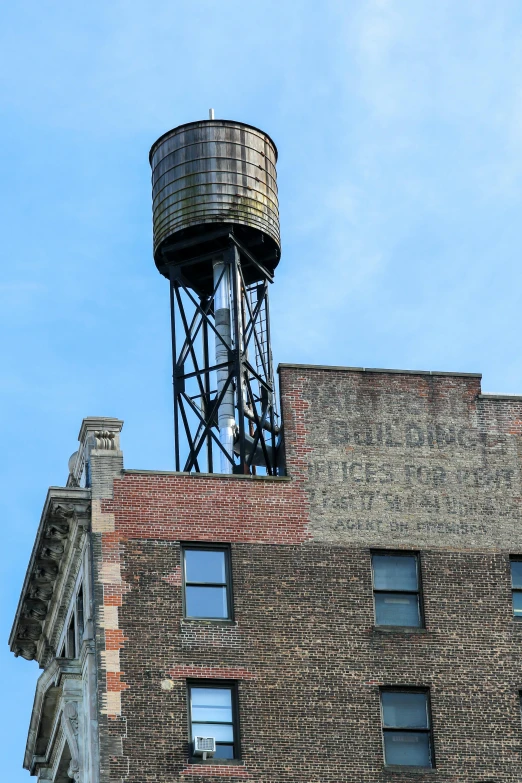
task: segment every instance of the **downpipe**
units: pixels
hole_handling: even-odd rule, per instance
[[[229,375],[229,369],[231,342],[231,293],[230,266],[221,259],[216,259],[213,264],[213,277],[215,293],[214,298],[214,310],[216,334],[215,346],[216,364],[225,364],[226,366],[217,370],[217,395],[220,397]],[[222,399],[218,412],[218,425],[220,442],[229,458],[220,450],[220,472],[226,474],[232,474],[233,468],[234,438],[236,427],[234,404],[234,391],[232,383],[230,383]]]

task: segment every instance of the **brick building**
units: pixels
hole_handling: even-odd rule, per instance
[[[10,638],[11,650],[41,666],[23,765],[41,781],[90,783],[377,783],[419,780],[452,783],[522,783],[522,527],[521,522],[522,398],[481,394],[480,375],[280,364],[278,406],[273,381],[267,291],[280,255],[275,175],[276,149],[270,138],[253,127],[214,119],[178,127],[158,140],[152,150],[156,265],[170,283],[174,380],[176,472],[124,469],[120,419],[84,418],[65,487],[49,488]],[[180,463],[180,432],[186,434],[187,462]],[[180,349],[175,342],[180,328],[185,336]]]
[[[287,464],[287,477],[233,476],[125,470],[118,437],[123,422],[113,419],[84,419],[79,450],[67,487],[49,489],[11,640],[14,651],[42,666],[24,764],[42,780],[121,781],[268,781],[373,783],[390,780],[438,780],[446,782],[522,781],[521,662],[520,560],[522,549],[520,517],[522,433],[522,399],[481,394],[480,376],[470,375],[282,365],[279,369]],[[191,720],[205,734],[218,735],[217,757],[205,760],[192,754]],[[87,487],[74,486],[83,472]]]

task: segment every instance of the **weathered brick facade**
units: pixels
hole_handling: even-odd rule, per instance
[[[93,481],[93,538],[102,783],[239,780],[266,783],[375,783],[383,781],[435,780],[446,783],[522,782],[522,728],[519,693],[522,688],[522,627],[512,617],[509,555],[522,554],[521,495],[522,399],[481,395],[480,376],[284,366],[280,373],[288,478],[278,479],[115,470],[113,483],[93,455],[93,476],[100,475],[98,495]],[[232,763],[190,764],[186,681],[200,679],[239,682],[241,759]],[[384,768],[379,699],[380,686],[420,686],[430,688],[436,767],[424,770]],[[420,553],[426,629],[385,631],[374,626],[370,549],[414,550]],[[233,578],[234,621],[230,622],[183,620],[180,542],[230,543]]]

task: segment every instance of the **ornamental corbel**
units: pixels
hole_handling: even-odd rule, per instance
[[[60,561],[64,551],[64,547],[62,543],[55,541],[51,539],[45,539],[43,543],[43,547],[41,551],[41,557],[44,559],[48,559],[58,561]]]
[[[90,508],[90,502],[86,500],[79,500],[72,503],[53,503],[49,517],[48,528],[52,529],[53,533],[50,538],[66,539],[71,530],[75,522],[80,528],[84,529],[88,523]]]
[[[64,704],[62,715],[62,727],[67,740],[71,755],[71,759],[67,775],[77,783],[81,783],[81,776],[79,758],[78,725],[78,706],[76,701],[69,701]]]
[[[16,657],[22,657],[27,660],[30,661],[35,658],[37,649],[35,644],[28,640],[20,640],[17,638],[13,646],[13,652]]]
[[[26,618],[35,619],[41,622],[45,619],[47,612],[47,604],[40,600],[29,599],[25,601],[22,612],[22,616]]]
[[[52,522],[56,522],[60,524],[67,524],[74,519],[75,513],[75,509],[74,505],[54,502],[52,506],[51,519]]]
[[[53,539],[62,540],[68,537],[69,529],[69,522],[62,522],[52,521],[46,526],[44,534],[47,539]]]
[[[52,584],[48,582],[44,581],[35,581],[30,584],[28,589],[28,593],[30,598],[39,600],[44,601],[48,601],[51,599],[54,589]]]
[[[34,577],[42,582],[50,583],[54,583],[58,573],[58,569],[54,562],[47,561],[37,561],[34,571]]]
[[[41,635],[42,629],[40,623],[27,623],[21,624],[18,630],[17,639],[22,640],[38,641]]]

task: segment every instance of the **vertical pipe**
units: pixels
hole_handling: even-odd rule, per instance
[[[204,375],[204,387],[205,391],[204,404],[204,417],[207,424],[211,424],[208,419],[211,408],[210,399],[210,374],[206,368]],[[203,353],[204,367],[210,368],[209,352],[208,329],[207,321],[203,319],[202,327],[203,335]],[[207,471],[212,474],[213,470],[212,438],[209,432],[206,437],[207,455]],[[204,299],[200,299],[200,307],[206,312],[208,311],[207,303]]]
[[[177,367],[176,344],[175,306],[174,299],[174,283],[171,275],[170,280],[170,299],[171,321],[171,335],[172,355],[173,377],[174,420],[175,450],[175,470],[180,472],[179,434],[178,419],[178,404],[177,383],[178,365]]]
[[[237,275],[237,285],[239,294],[238,305],[238,309],[241,320],[239,326],[241,355],[244,361],[248,362],[248,344],[245,343],[245,333],[247,321],[246,314],[246,304],[245,300],[248,295],[247,289],[243,290],[241,275],[238,268]],[[250,407],[250,402],[248,398],[247,387],[247,372],[246,368],[241,377],[241,385],[243,396],[243,403],[245,408]]]
[[[218,412],[218,423],[221,443],[226,453],[230,459],[220,450],[220,461],[221,473],[232,473],[233,463],[233,450],[235,427],[234,394],[233,385],[229,380],[230,370],[231,328],[230,290],[230,265],[222,257],[213,261],[214,299],[214,309],[216,334],[216,364],[227,364],[222,368],[217,370],[217,393],[219,398],[225,385],[229,382]]]
[[[242,288],[239,271],[240,257],[238,247],[234,244],[230,250],[232,262],[230,266],[232,281],[233,319],[235,354],[235,369],[237,388],[237,398],[239,441],[240,461],[240,473],[248,472],[246,468],[246,449],[244,403],[243,390],[243,372],[244,368],[243,349],[242,318],[241,319]]]
[[[266,471],[271,475],[277,475],[277,469],[276,438],[275,425],[274,408],[275,384],[272,361],[270,325],[269,301],[268,290],[268,281],[264,280],[264,287],[265,326],[267,351],[266,359],[267,373],[267,380],[271,388],[271,398],[269,406],[270,418],[271,441],[273,462],[271,469]]]

